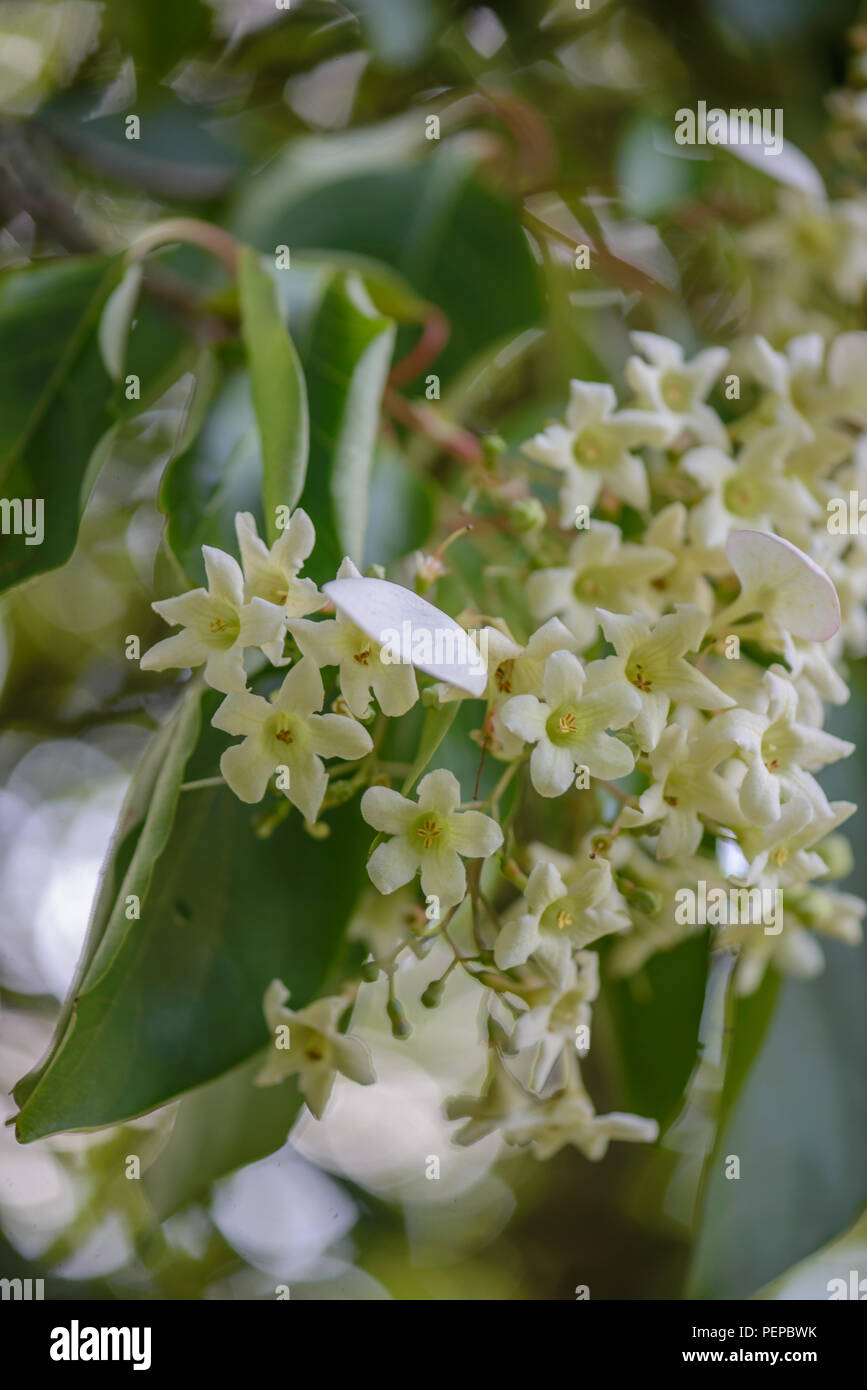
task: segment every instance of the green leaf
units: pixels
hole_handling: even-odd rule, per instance
[[[331,577],[345,554],[358,564],[362,563],[370,493],[370,481],[379,420],[380,401],[388,373],[394,339],[394,323],[376,312],[360,278],[355,273],[336,276],[324,294],[312,327],[305,362],[309,396],[311,431],[310,470],[301,501],[317,527],[317,545],[309,568],[315,579]]]
[[[191,1202],[207,1196],[211,1184],[219,1178],[272,1153],[284,1143],[303,1101],[294,1078],[275,1086],[259,1087],[253,1083],[264,1062],[264,1052],[205,1086],[198,1088],[182,1099],[169,1140],[143,1176],[143,1186],[159,1223]]]
[[[249,375],[237,371],[224,383],[209,408],[199,432],[190,447],[171,462],[165,471],[159,497],[160,509],[168,516],[167,539],[174,555],[195,583],[205,581],[201,547],[207,543],[233,554],[237,547],[234,522],[236,511],[252,511],[262,534],[264,527],[262,500],[263,459],[252,401]]]
[[[433,757],[452,725],[460,707],[461,701],[453,701],[442,705],[431,706],[426,712],[417,754],[411,769],[401,789],[402,794],[407,797]]]
[[[26,534],[0,535],[0,590],[65,563],[74,549],[83,502],[82,485],[92,452],[111,423],[109,409],[111,384],[100,356],[97,335],[100,312],[121,274],[120,258],[77,258],[6,272],[0,279],[0,491],[5,498],[44,502],[44,537],[41,543],[27,544]]]
[[[203,699],[201,736],[192,756],[188,756],[198,718],[198,693],[191,689],[182,704],[158,787],[133,849],[128,829],[115,849],[95,914],[105,924],[89,952],[61,1031],[44,1066],[21,1087],[17,1134],[24,1142],[57,1132],[105,1126],[147,1111],[246,1062],[266,1045],[267,1031],[262,1011],[263,992],[275,976],[286,981],[294,1007],[301,1007],[318,993],[332,965],[360,886],[369,831],[351,802],[331,814],[332,839],[313,840],[294,811],[267,839],[257,836],[254,828],[262,808],[243,805],[225,786],[179,792],[181,778],[196,781],[214,776],[227,739],[208,723],[221,697],[208,690]],[[130,891],[140,895],[141,920],[125,919],[125,898]]]
[[[622,1107],[656,1119],[664,1126],[679,1104],[695,1063],[707,971],[707,941],[703,934],[650,958],[638,976],[608,981],[605,992],[622,1069],[625,1092]],[[607,944],[601,952],[604,961]]]
[[[376,563],[387,567],[396,560],[421,547],[431,533],[434,519],[434,495],[430,483],[410,467],[406,460],[393,450],[380,449],[375,460],[371,482],[368,522],[364,550],[364,566]]]
[[[389,162],[372,152],[378,167],[365,169],[362,164],[323,183],[324,151],[319,150],[319,176],[296,179],[296,164],[278,164],[265,186],[259,188],[238,219],[242,234],[265,252],[286,240],[285,229],[290,226],[292,254],[309,249],[347,253],[386,263],[405,277],[421,298],[437,305],[449,317],[452,336],[431,370],[449,379],[486,347],[519,334],[539,321],[542,305],[538,272],[514,206],[481,184],[473,164],[463,152],[444,147],[426,154],[425,160],[410,165],[397,153]]]
[[[249,363],[253,400],[261,442],[263,461],[263,500],[269,539],[273,542],[280,532],[275,522],[279,505],[294,507],[303,489],[307,468],[309,441],[309,423],[305,384],[299,360],[283,319],[275,283],[251,248],[243,247],[240,254],[238,274],[242,332]]]

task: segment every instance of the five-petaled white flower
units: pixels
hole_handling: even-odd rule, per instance
[[[269,700],[248,692],[229,694],[214,714],[212,724],[226,733],[245,736],[242,743],[231,746],[222,755],[220,767],[227,784],[242,801],[252,803],[262,800],[271,776],[280,768],[286,769],[277,783],[309,823],[315,821],[325,793],[328,779],[321,758],[358,759],[372,750],[370,734],[354,719],[338,714],[320,714],[325,694],[317,665],[306,657],[290,669],[281,686]]]
[[[148,670],[204,666],[204,677],[208,684],[222,693],[246,690],[247,681],[243,657],[245,648],[258,647],[267,653],[282,644],[284,627],[282,609],[258,596],[245,603],[242,570],[232,557],[214,547],[202,546],[208,587],[195,589],[182,595],[153,603],[154,610],[170,624],[182,626],[182,631],[159,642],[141,657],[141,669]]]
[[[287,626],[303,654],[312,658],[319,667],[334,665],[338,667],[341,693],[348,707],[357,718],[366,719],[370,712],[370,694],[372,690],[383,713],[395,718],[407,712],[418,698],[415,670],[408,662],[384,662],[381,647],[339,610],[334,619],[316,622],[302,619],[290,620]],[[348,557],[343,560],[337,575],[338,579],[361,578],[360,572]]]
[[[694,605],[677,605],[675,613],[665,615],[654,624],[641,614],[624,615],[599,610],[599,620],[606,638],[615,647],[616,657],[605,659],[613,664],[608,679],[625,678],[638,693],[640,706],[634,718],[634,728],[641,747],[648,752],[655,747],[663,730],[672,702],[686,704],[701,709],[718,710],[733,706],[735,702],[685,659],[684,653],[698,649],[708,625],[708,616]]]
[[[680,345],[672,340],[650,332],[633,332],[629,337],[642,356],[629,357],[625,370],[626,378],[635,393],[635,405],[645,410],[655,412],[667,426],[664,442],[672,445],[681,433],[688,431],[698,442],[715,445],[727,451],[729,447],[727,432],[718,415],[706,402],[706,397],[728,360],[729,354],[724,348],[706,348],[687,363]]]
[[[299,508],[293,512],[286,525],[270,549],[258,535],[255,519],[251,513],[237,513],[236,529],[245,581],[245,598],[259,597],[278,605],[286,618],[297,618],[321,608],[328,602],[311,579],[297,577],[315,544],[315,533],[312,521],[303,509]]]
[[[496,964],[504,970],[526,962],[531,955],[537,958],[559,985],[567,982],[573,949],[584,947],[605,935],[627,929],[630,924],[624,901],[615,889],[610,864],[604,858],[578,858],[571,871],[564,877],[552,863],[542,861],[533,868],[522,897],[509,912],[495,943],[494,954]]]
[[[582,651],[594,641],[599,630],[594,610],[599,607],[656,612],[647,587],[674,567],[674,556],[661,548],[624,542],[620,528],[610,523],[594,520],[590,529],[577,536],[570,549],[568,565],[539,570],[529,576],[526,599],[536,620],[558,614],[576,638]]]
[[[409,882],[420,867],[422,891],[425,895],[439,897],[441,909],[454,906],[463,899],[466,889],[466,872],[461,858],[487,858],[503,843],[503,832],[493,819],[476,810],[459,811],[461,792],[457,778],[450,771],[439,769],[428,774],[419,783],[417,804],[388,787],[375,786],[366,789],[361,801],[361,814],[373,828],[394,837],[378,845],[369,859],[367,867],[371,880],[381,893],[388,894]]]
[[[713,720],[691,740],[683,725],[673,723],[664,729],[650,757],[651,783],[640,797],[638,809],[624,807],[621,823],[627,827],[641,827],[657,822],[662,822],[656,853],[658,859],[687,858],[695,854],[701,841],[705,820],[732,830],[743,824],[737,789],[715,770],[729,750],[718,739],[717,720]]]
[[[635,757],[626,745],[605,730],[623,728],[637,716],[642,706],[638,694],[626,681],[615,679],[610,659],[590,663],[585,669],[578,658],[568,651],[557,651],[547,658],[540,699],[530,693],[512,697],[502,708],[503,725],[528,743],[535,744],[530,761],[531,783],[541,796],[554,797],[563,794],[575,780],[575,767],[586,767],[590,777],[617,778],[632,772]]]
[[[619,498],[642,510],[650,504],[645,464],[632,450],[643,445],[662,445],[667,440],[668,426],[655,412],[631,409],[617,412],[615,390],[608,384],[574,381],[570,382],[570,398],[565,413],[565,425],[555,423],[524,445],[524,451],[529,457],[562,471],[565,476],[560,498],[562,526],[573,525],[578,505],[594,506],[603,487]]]
[[[362,1040],[340,1034],[337,1025],[350,1002],[343,996],[321,997],[297,1012],[284,1006],[290,992],[280,980],[274,980],[265,992],[263,1007],[272,1040],[267,1061],[257,1076],[255,1084],[262,1086],[277,1084],[290,1075],[298,1075],[300,1089],[313,1115],[321,1119],[338,1073],[362,1085],[372,1084],[376,1078],[369,1051]]]
[[[779,818],[782,795],[800,792],[807,796],[821,813],[827,814],[829,807],[824,792],[811,774],[824,766],[849,756],[856,746],[825,731],[802,723],[798,717],[798,691],[781,668],[766,671],[756,700],[757,710],[739,709],[724,713],[714,722],[717,738],[730,740],[747,764],[747,771],[740,788],[740,805],[749,823],[758,826],[767,825]]]

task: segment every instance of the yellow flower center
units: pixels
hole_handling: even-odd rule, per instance
[[[514,659],[510,659],[501,663],[496,669],[494,676],[495,685],[500,693],[511,693],[512,689],[512,675],[514,664]]]
[[[558,912],[556,919],[556,925],[559,930],[563,930],[573,924],[573,917],[571,913],[564,909]]]
[[[366,647],[353,654],[353,660],[358,664],[362,666],[368,666],[371,654],[371,646],[366,646]]]
[[[645,673],[641,663],[635,663],[628,672],[628,677],[633,685],[638,689],[646,693],[652,691],[652,682]]]
[[[416,828],[416,833],[421,840],[424,850],[430,850],[442,834],[442,828],[435,817],[429,816],[424,819]]]

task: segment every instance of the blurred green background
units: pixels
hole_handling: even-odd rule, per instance
[[[418,302],[435,305],[451,322],[449,342],[434,364],[445,410],[477,434],[495,430],[512,450],[563,403],[569,377],[620,382],[630,328],[664,331],[691,348],[766,327],[766,306],[743,252],[741,230],[776,206],[776,184],[723,150],[679,159],[670,141],[676,109],[697,104],[783,108],[786,136],[811,159],[837,197],[862,192],[863,176],[829,139],[828,95],[851,75],[848,30],[859,18],[855,0],[646,0],[471,5],[422,0],[294,1],[287,13],[268,0],[62,0],[0,4],[0,329],[0,441],[6,450],[77,317],[80,285],[111,256],[164,216],[196,216],[269,253],[289,246],[285,305],[306,362],[322,331],[321,292],[335,271],[361,274],[379,312],[398,319],[396,360],[417,341]],[[605,986],[589,1080],[598,1106],[656,1116],[665,1138],[651,1153],[615,1149],[597,1166],[568,1149],[546,1165],[502,1153],[493,1139],[458,1154],[440,1114],[442,1095],[477,1084],[484,1060],[472,987],[454,980],[441,1010],[412,1012],[413,1040],[397,1045],[383,1028],[379,985],[364,991],[356,1023],[374,1050],[380,1082],[368,1092],[341,1086],[324,1124],[303,1120],[280,1148],[280,1120],[232,1076],[185,1099],[150,1189],[123,1176],[127,1154],[157,1154],[178,1107],[114,1129],[17,1144],[9,1127],[0,1136],[0,1275],[45,1277],[47,1297],[269,1298],[285,1282],[295,1298],[568,1299],[584,1284],[593,1298],[749,1297],[852,1227],[865,1197],[864,952],[829,941],[825,974],[813,981],[769,979],[729,1020],[734,1047],[721,1097],[712,1085],[714,1020],[704,1019],[706,941],[697,938],[653,959],[638,977]],[[201,249],[174,245],[150,261],[123,368],[143,380],[142,400],[127,402],[118,383],[107,408],[82,356],[73,410],[45,416],[34,479],[65,498],[66,531],[26,564],[58,566],[0,600],[0,1029],[0,1088],[5,1094],[43,1053],[80,950],[101,864],[129,780],[178,693],[124,657],[128,633],[147,645],[162,634],[149,602],[177,589],[179,565],[198,583],[202,541],[231,545],[231,515],[254,496],[262,470],[227,276]],[[377,444],[364,555],[400,576],[400,557],[443,540],[460,480],[428,442],[386,418]],[[825,783],[831,793],[867,804],[867,743]],[[862,662],[852,666],[853,697],[831,727],[859,740],[867,685]],[[60,264],[62,276],[23,304],[16,299],[16,271]],[[595,253],[579,287],[557,235],[574,242],[578,226]],[[824,1298],[822,1262],[772,1292]],[[474,746],[450,734],[445,763],[472,777]],[[248,917],[267,912],[265,877],[245,890]],[[416,1000],[435,968],[419,961],[403,993]],[[833,308],[840,326],[865,326],[862,304]],[[441,1183],[423,1180],[426,1155],[447,1154]],[[838,1262],[847,1269],[866,1253],[857,1230]],[[867,864],[859,857],[848,890],[867,894]],[[473,556],[456,548],[455,600]],[[741,1157],[740,1182],[722,1178],[726,1154]],[[201,431],[191,443],[185,432],[201,397]],[[822,297],[789,313],[832,313]],[[367,328],[345,317],[342,344]],[[140,117],[140,139],[126,138],[128,115]],[[426,139],[430,115],[440,118],[440,139]]]

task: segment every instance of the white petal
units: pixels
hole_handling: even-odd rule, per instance
[[[221,773],[230,788],[239,799],[250,804],[261,801],[267,788],[268,782],[275,770],[275,765],[270,755],[258,740],[247,738],[242,743],[231,746],[223,752],[220,762]]]
[[[579,700],[585,683],[585,672],[580,660],[570,651],[565,650],[555,652],[546,660],[542,686],[542,698],[548,706],[555,709],[563,704]]]
[[[337,609],[380,646],[388,644],[390,633],[399,633],[406,655],[417,669],[455,686],[477,698],[484,694],[487,682],[485,663],[472,638],[449,616],[410,590],[389,581],[372,578],[341,578],[323,585],[323,591],[332,601]],[[408,634],[408,641],[403,641],[404,633]]]
[[[289,786],[284,790],[287,797],[301,812],[307,822],[311,824],[315,821],[320,809],[327,789],[328,779],[321,760],[312,754],[304,754],[300,752],[294,757],[286,759],[290,771]]]
[[[839,630],[841,620],[839,600],[832,581],[821,567],[802,551],[781,537],[762,531],[735,530],[731,533],[726,544],[726,552],[744,590],[769,596],[773,614],[794,636],[814,641],[826,641]]]
[[[504,924],[496,940],[494,948],[494,961],[500,969],[508,969],[526,962],[539,943],[540,932],[538,917],[530,915],[524,915]]]
[[[324,757],[338,757],[348,760],[360,758],[372,750],[373,744],[369,732],[355,720],[345,716],[336,714],[310,715],[308,725],[311,735],[311,746],[314,752]]]
[[[439,897],[441,907],[446,908],[456,905],[463,899],[466,891],[466,871],[462,860],[456,851],[447,848],[422,855],[421,862],[421,882],[422,892],[428,896],[433,895]]]
[[[247,680],[243,659],[243,651],[237,644],[227,650],[217,651],[211,649],[204,668],[204,679],[212,688],[224,693],[246,690]]]
[[[363,819],[376,830],[390,834],[402,834],[418,816],[418,809],[415,804],[392,789],[374,785],[366,790],[361,799],[360,808]]]
[[[381,894],[389,894],[408,883],[414,878],[420,862],[420,852],[405,836],[400,835],[377,846],[367,863],[367,869],[370,879]]]
[[[161,640],[142,656],[140,663],[140,669],[160,671],[168,669],[200,666],[209,656],[212,649],[189,629]]]
[[[275,709],[307,716],[321,709],[324,698],[324,691],[320,674],[315,662],[309,658],[305,657],[290,669],[272,703]]]
[[[452,843],[457,851],[466,858],[484,858],[489,856],[503,844],[503,833],[499,825],[490,817],[477,811],[455,812],[449,818],[449,829]]]
[[[431,810],[447,815],[457,807],[461,799],[460,783],[453,773],[445,769],[437,769],[424,776],[418,785],[418,802],[420,809]]]
[[[543,738],[536,745],[531,756],[530,767],[532,785],[539,794],[546,797],[555,797],[564,793],[574,781],[574,763],[568,749],[555,747],[547,738]]]
[[[510,697],[501,708],[500,716],[507,729],[528,743],[535,743],[545,736],[546,720],[550,713],[549,708],[532,695],[527,694]]]
[[[233,557],[214,547],[204,545],[202,550],[209,590],[211,595],[228,603],[239,609],[243,601],[243,575],[240,567]]]
[[[214,727],[224,732],[235,735],[248,735],[258,733],[261,729],[264,722],[272,712],[269,702],[260,696],[247,692],[235,692],[227,695],[213,715],[211,722]]]

